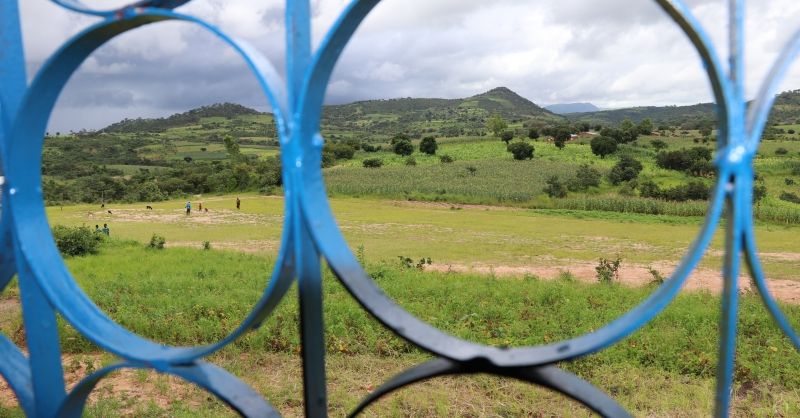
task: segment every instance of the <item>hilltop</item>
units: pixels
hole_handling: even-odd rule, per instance
[[[562,115],[574,113],[578,113],[593,112],[601,111],[601,109],[591,103],[580,102],[582,103],[568,103],[554,104],[544,107],[548,110],[554,113]]]

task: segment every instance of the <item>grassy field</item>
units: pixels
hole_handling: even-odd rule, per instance
[[[533,210],[371,199],[333,198],[331,202],[339,224],[353,251],[363,245],[368,262],[378,262],[404,256],[415,258],[430,257],[436,264],[462,266],[482,265],[496,268],[533,266],[569,270],[595,265],[599,257],[621,257],[624,267],[654,265],[667,274],[682,255],[696,234],[702,219],[698,217],[654,216],[593,211]],[[109,224],[113,236],[147,242],[154,232],[166,237],[168,246],[200,247],[205,240],[220,248],[233,248],[253,252],[277,254],[282,226],[283,198],[242,194],[242,211],[235,211],[235,196],[193,198],[196,210],[199,202],[211,211],[186,217],[183,213],[184,200],[155,203],[153,212],[146,210],[143,204],[109,205],[103,210],[96,206],[82,205],[47,208],[51,224],[84,225]],[[796,272],[800,266],[800,249],[795,238],[798,227],[761,222],[757,227],[759,246],[767,272],[772,279],[797,280]],[[722,235],[719,231],[701,266],[714,271],[720,266],[723,248]]]
[[[160,342],[175,344],[196,344],[218,340],[237,325],[268,283],[271,257],[226,251],[179,248],[152,251],[137,242],[115,239],[102,247],[100,255],[68,259],[68,265],[82,287],[104,311],[129,329]],[[653,288],[581,283],[567,277],[554,281],[535,278],[494,278],[483,275],[422,272],[401,267],[393,261],[367,263],[378,284],[410,312],[452,334],[487,344],[515,346],[553,342],[596,329],[641,301]],[[680,296],[662,315],[634,335],[606,351],[563,365],[612,395],[636,416],[706,416],[712,412],[719,298],[701,291]],[[389,376],[429,357],[398,339],[367,316],[330,274],[326,273],[324,297],[331,416],[341,416]],[[521,416],[543,411],[559,416],[588,416],[588,411],[549,392],[507,380],[480,376],[476,377],[439,379],[404,390],[382,401],[369,410],[365,416]],[[771,322],[756,297],[745,295],[741,305],[734,416],[794,416],[800,413],[800,357]],[[210,358],[254,386],[286,416],[302,416],[296,294],[292,291],[263,327]],[[203,393],[171,378],[145,372],[124,372],[108,380],[92,398],[87,416],[178,416],[216,416],[228,414],[224,407]],[[72,383],[85,373],[114,361],[60,322],[68,381]],[[3,294],[1,331],[24,346],[15,288]],[[6,389],[0,388],[1,416],[19,416]],[[784,306],[795,325],[800,323],[800,308]]]

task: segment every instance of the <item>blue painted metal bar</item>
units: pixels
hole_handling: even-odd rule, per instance
[[[351,0],[314,52],[311,47],[311,17],[309,0],[286,0],[286,78],[281,78],[271,63],[251,46],[194,17],[172,11],[190,0],[140,0],[120,8],[94,9],[77,0],[50,0],[72,12],[96,16],[103,19],[70,39],[50,57],[27,87],[16,0],[0,0],[0,158],[6,178],[0,222],[0,289],[4,288],[19,265],[24,322],[31,359],[7,339],[0,336],[0,373],[9,382],[27,416],[81,416],[87,397],[99,381],[119,368],[149,368],[194,382],[245,416],[278,416],[278,412],[249,387],[225,371],[203,361],[204,357],[219,350],[265,322],[297,278],[306,417],[327,416],[321,256],[360,305],[395,334],[435,356],[433,360],[403,372],[370,395],[352,412],[356,415],[378,398],[424,379],[440,376],[485,373],[516,379],[558,391],[604,416],[629,416],[615,401],[582,379],[556,368],[556,364],[603,350],[643,327],[673,301],[709,245],[726,208],[726,254],[722,271],[724,280],[715,415],[726,417],[730,409],[735,359],[739,264],[742,252],[767,309],[798,350],[800,339],[770,293],[757,253],[752,211],[753,161],[778,86],[800,50],[800,30],[791,38],[749,109],[744,95],[744,0],[730,0],[728,69],[723,66],[705,29],[682,0],[654,0],[689,38],[705,68],[716,103],[718,125],[717,180],[705,219],[695,240],[669,279],[641,304],[596,331],[561,342],[530,347],[508,348],[486,346],[452,336],[414,317],[385,295],[359,264],[340,232],[327,198],[322,174],[320,121],[324,97],[335,64],[359,26],[380,0]],[[41,192],[41,155],[45,129],[55,101],[71,74],[102,44],[129,30],[164,21],[177,21],[198,25],[233,48],[256,77],[275,116],[282,153],[286,213],[279,257],[264,293],[244,322],[221,342],[199,347],[166,347],[129,332],[102,313],[74,282],[50,236]],[[84,379],[69,394],[65,393],[55,317],[58,313],[94,344],[122,358],[122,363],[104,369]]]

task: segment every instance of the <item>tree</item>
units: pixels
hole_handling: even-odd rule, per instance
[[[505,142],[508,145],[510,141],[514,138],[514,134],[513,131],[507,130],[501,133],[501,140]]]
[[[568,127],[563,126],[556,129],[553,133],[554,143],[557,148],[562,149],[564,148],[567,141],[571,139],[572,132]]]
[[[427,136],[421,140],[419,148],[420,152],[430,155],[435,155],[438,148],[437,142],[435,138],[431,136]]]
[[[639,128],[629,119],[625,119],[620,125],[619,129],[620,135],[618,142],[625,143],[629,143],[634,141],[638,138],[639,132]]]
[[[394,145],[398,142],[403,141],[410,141],[410,137],[407,135],[403,133],[396,133],[391,139],[389,144]]]
[[[486,128],[495,135],[499,137],[502,132],[508,128],[508,124],[499,114],[495,114],[489,118],[486,122]]]
[[[586,164],[582,164],[578,169],[574,178],[568,181],[567,188],[572,191],[582,191],[586,190],[590,187],[599,187],[601,175],[598,170]]]
[[[637,178],[643,167],[641,162],[627,155],[623,155],[613,168],[609,174],[609,179],[613,185],[617,185],[625,181],[629,181]]]
[[[601,157],[602,160],[608,155],[615,153],[617,150],[617,142],[612,138],[604,136],[597,136],[591,140],[590,144],[593,155],[594,154]]]
[[[638,133],[641,135],[650,135],[654,129],[654,127],[651,119],[647,118],[640,122],[640,123],[638,127]]]
[[[224,145],[228,154],[232,160],[239,159],[241,156],[240,148],[238,142],[234,136],[230,135],[225,135],[223,138]]]
[[[528,133],[528,138],[534,140],[538,139],[540,135],[538,130],[535,128],[531,128]]]
[[[185,155],[184,160],[187,163],[191,163],[193,161],[192,157],[188,156],[186,156]]]
[[[558,176],[554,176],[548,177],[544,191],[549,197],[554,198],[563,198],[567,196],[567,190],[563,183],[559,180]]]
[[[511,144],[507,146],[508,152],[512,153],[514,159],[519,160],[532,159],[534,154],[534,148],[532,145],[525,142],[520,141]]]
[[[707,125],[702,127],[699,130],[700,135],[704,137],[708,137],[712,134],[712,130],[710,126]]]
[[[327,142],[323,148],[323,152],[328,152],[332,153],[337,160],[339,159],[348,160],[353,158],[356,151],[353,147],[345,143],[338,143],[340,142],[333,143]]]
[[[394,143],[393,148],[394,153],[399,155],[406,156],[413,154],[414,150],[413,145],[410,140],[400,140]]]

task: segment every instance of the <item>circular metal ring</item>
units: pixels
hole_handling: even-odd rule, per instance
[[[378,0],[363,0],[351,3],[327,35],[314,59],[312,69],[304,85],[300,111],[306,118],[304,122],[317,132],[313,141],[306,145],[307,150],[303,173],[303,192],[300,197],[303,213],[316,244],[339,279],[362,306],[389,329],[408,341],[440,357],[460,362],[487,362],[498,367],[520,367],[545,365],[582,356],[602,349],[618,341],[643,326],[664,309],[675,297],[706,249],[721,217],[727,179],[726,171],[720,172],[701,231],[671,277],[641,304],[597,331],[554,344],[514,348],[499,348],[470,342],[445,333],[410,314],[384,294],[364,270],[350,250],[336,223],[326,195],[320,162],[323,140],[319,134],[319,120],[325,92],[332,70],[347,42]],[[704,62],[719,108],[721,126],[726,127],[728,122],[727,110],[731,87],[713,50],[708,36],[681,0],[655,0],[659,5],[675,20],[688,36]]]
[[[139,8],[148,8],[173,9],[187,3],[192,0],[141,0],[128,5],[105,10],[94,9],[84,4],[79,0],[50,0],[54,3],[69,10],[80,13],[96,16],[106,17],[119,16],[125,14],[127,10]]]
[[[179,364],[188,363],[218,350],[260,324],[277,305],[293,282],[291,258],[287,253],[292,247],[286,227],[283,232],[281,249],[269,285],[253,309],[236,330],[215,344],[193,347],[173,347],[159,344],[130,332],[106,316],[77,285],[65,265],[52,237],[44,208],[41,185],[41,156],[45,129],[56,100],[70,76],[92,52],[107,41],[124,32],[151,23],[165,21],[181,21],[199,25],[232,47],[244,60],[257,79],[272,106],[280,136],[285,136],[285,99],[279,77],[270,63],[253,48],[241,41],[228,36],[215,27],[196,18],[158,9],[133,10],[133,15],[119,19],[108,19],[91,27],[74,37],[49,59],[32,83],[22,103],[19,114],[13,125],[8,150],[8,188],[9,202],[5,209],[10,210],[15,222],[15,232],[22,257],[50,302],[63,317],[83,335],[102,348],[123,358],[152,365]],[[292,222],[291,214],[287,213],[284,226]]]

